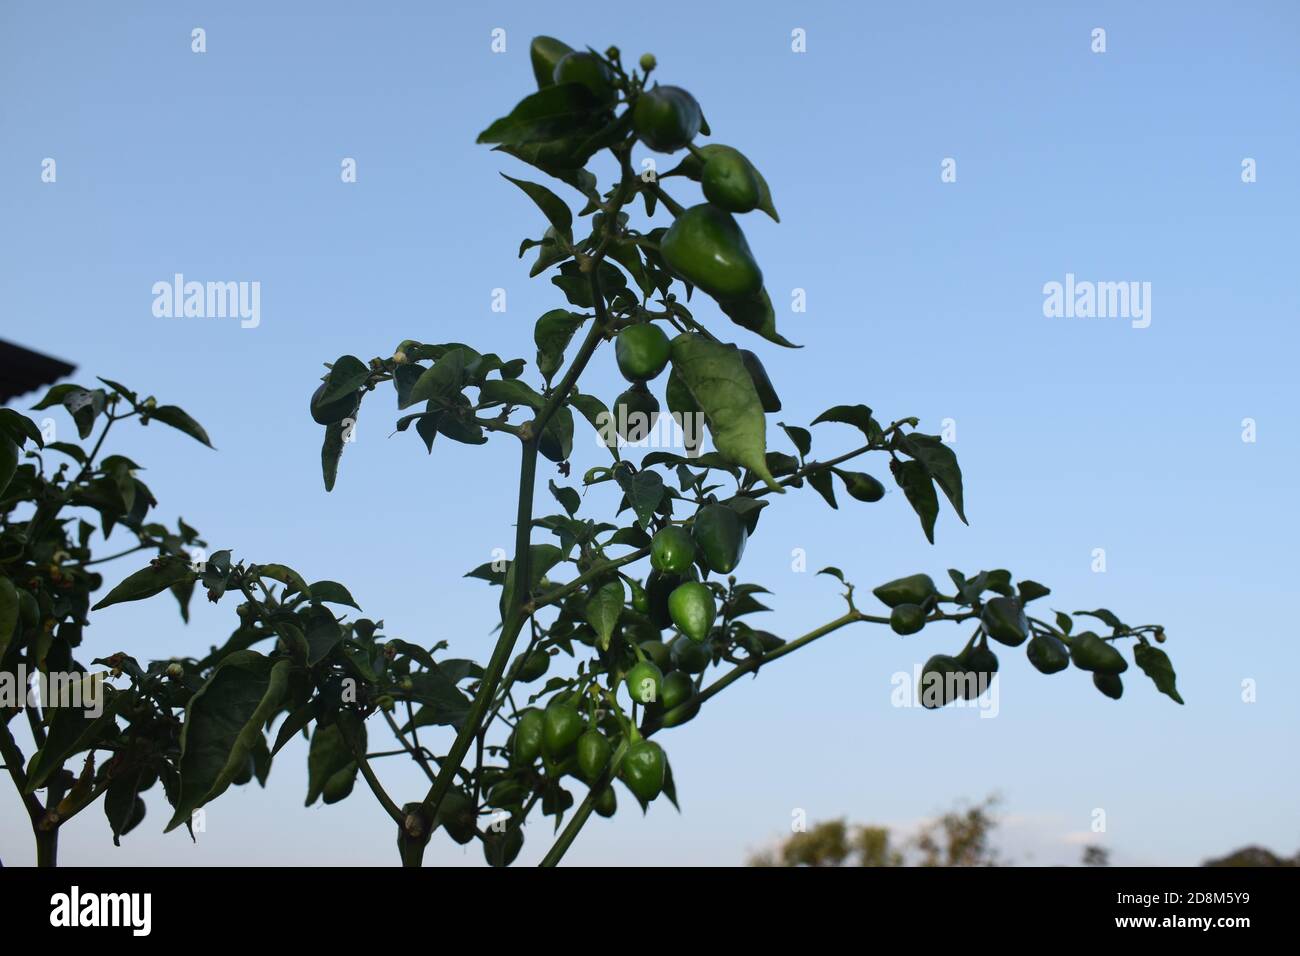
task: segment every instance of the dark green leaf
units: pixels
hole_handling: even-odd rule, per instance
[[[720,453],[760,478],[773,490],[783,494],[785,489],[775,481],[766,464],[766,421],[761,402],[739,350],[690,334],[682,334],[672,341],[672,365],[704,414],[715,444]]]
[[[148,598],[184,581],[193,581],[195,576],[188,563],[178,559],[154,559],[158,561],[130,575],[116,586],[91,609],[99,610],[114,604]]]
[[[567,239],[571,239],[572,227],[572,213],[566,203],[544,186],[523,180],[513,178],[502,173],[503,177],[516,185],[528,195],[543,213],[554,228]]]
[[[201,425],[180,408],[175,406],[161,406],[149,410],[149,418],[161,422],[179,430],[209,447],[213,447],[207,434]]]
[[[596,632],[599,646],[602,651],[608,649],[611,636],[621,614],[625,600],[625,591],[622,581],[614,577],[592,593],[585,606],[585,616],[587,621]]]
[[[890,464],[895,479],[920,519],[925,534],[930,543],[934,544],[934,527],[938,512],[938,499],[929,473],[919,461],[894,462]]]
[[[1158,690],[1180,704],[1185,704],[1175,686],[1175,673],[1167,654],[1162,650],[1147,643],[1139,643],[1134,648],[1134,657],[1137,664],[1154,682]]]
[[[920,462],[949,499],[959,517],[964,523],[968,523],[964,514],[962,475],[954,452],[938,437],[914,433],[899,437],[898,444],[903,451]]]
[[[246,769],[257,739],[262,738],[263,727],[277,711],[287,686],[290,664],[285,659],[276,663],[251,650],[236,651],[226,657],[188,704],[180,739],[180,791],[174,814],[164,831],[189,822],[192,812],[223,793],[237,775]]]
[[[355,601],[346,587],[339,583],[327,580],[314,583],[310,586],[310,593],[313,600],[346,605],[361,610],[359,605]]]
[[[369,376],[369,368],[361,360],[351,355],[343,355],[333,364],[325,381],[325,389],[318,401],[321,404],[328,404],[353,395],[365,384]]]

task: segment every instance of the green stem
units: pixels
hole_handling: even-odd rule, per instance
[[[35,833],[37,856],[37,867],[57,867],[58,835],[58,828],[52,828],[44,831],[39,830]]]
[[[477,735],[494,696],[524,620],[523,606],[529,592],[530,576],[529,560],[532,514],[538,452],[536,438],[532,437],[523,445],[516,533],[516,543],[514,568],[515,584],[510,605],[507,609],[501,632],[465,720],[440,768],[437,778],[426,795],[421,810],[427,826],[431,826],[443,798],[451,786],[456,772]]]

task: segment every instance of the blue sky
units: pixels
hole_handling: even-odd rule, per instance
[[[907,827],[962,800],[1004,794],[1006,853],[1021,862],[1076,862],[1081,841],[1103,843],[1122,864],[1189,864],[1253,841],[1287,853],[1299,848],[1295,623],[1281,605],[1297,574],[1296,251],[1300,12],[1290,3],[849,4],[695,3],[548,9],[529,4],[277,4],[58,6],[15,0],[0,11],[0,302],[0,335],[77,363],[80,382],[101,374],[185,407],[210,430],[217,453],[161,428],[127,431],[116,449],[141,462],[165,516],[182,515],[215,546],[344,582],[391,635],[486,658],[497,594],[462,574],[510,543],[518,453],[504,439],[476,448],[441,442],[430,457],[414,434],[387,437],[396,412],[371,399],[330,496],[319,480],[319,431],[305,411],[324,360],[388,354],[402,338],[460,342],[532,361],[532,321],[563,298],[515,257],[519,241],[543,230],[536,210],[497,171],[532,177],[528,168],[474,144],[475,134],[532,88],[527,41],[537,33],[659,58],[658,78],[697,95],[719,141],[740,147],[765,173],[783,220],[743,219],[795,352],[756,346],[785,400],[782,421],[805,424],[831,404],[865,401],[885,420],[916,414],[929,432],[954,419],[971,527],[944,513],[930,547],[900,494],[831,512],[811,491],[787,496],[764,520],[741,570],[776,593],[765,627],[791,638],[840,613],[835,583],[810,571],[835,563],[863,590],[903,573],[1003,567],[1051,585],[1053,609],[1112,608],[1128,621],[1164,622],[1186,707],[1177,707],[1134,672],[1119,703],[1102,698],[1077,671],[1044,678],[1006,649],[998,719],[891,707],[891,675],[965,640],[936,627],[908,639],[865,625],[835,635],[723,695],[695,722],[665,737],[685,812],[664,804],[588,825],[568,859],[591,864],[734,863],[789,830],[792,811]],[[303,810],[305,747],[279,757],[267,790],[243,788],[212,805],[198,843],[161,831],[161,807],[116,850],[99,818],[74,821],[61,854],[66,863],[393,863],[391,825],[368,797]],[[86,638],[96,653],[128,648],[143,657],[199,653],[231,629],[234,606],[199,607],[187,628],[164,600],[103,611]],[[179,271],[192,279],[261,282],[261,324],[153,317],[151,286]],[[1151,282],[1152,323],[1043,317],[1044,283],[1078,279]],[[0,858],[19,863],[31,849],[15,798],[0,795]],[[586,389],[608,399],[622,389],[610,355],[598,355]],[[527,829],[523,863],[541,858],[551,827],[540,818]],[[851,431],[819,425],[815,454],[847,450]],[[429,862],[479,864],[481,854],[438,841]],[[400,800],[423,792],[416,773],[384,768]],[[580,442],[574,473],[600,462],[598,448]],[[342,158],[357,159],[358,183],[339,182]],[[807,313],[789,312],[792,289],[806,289]],[[192,28],[206,29],[207,53],[190,52]],[[1107,833],[1089,834],[1095,808],[1106,810]],[[40,182],[44,158],[57,160],[57,183]],[[943,159],[956,159],[957,182],[940,182]],[[807,552],[808,573],[791,571],[792,549]],[[807,52],[791,52],[792,29],[806,30]],[[1245,157],[1257,161],[1258,182],[1240,180]],[[507,312],[490,311],[495,288],[507,289]],[[1090,52],[1095,27],[1106,29],[1106,53]],[[492,29],[506,30],[506,53],[491,52]],[[1242,419],[1256,421],[1257,442],[1242,442]],[[1092,571],[1094,548],[1106,549],[1106,573]],[[1242,681],[1256,681],[1257,701],[1242,702]]]

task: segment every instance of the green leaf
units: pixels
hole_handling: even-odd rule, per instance
[[[46,785],[49,779],[72,755],[96,745],[108,736],[117,734],[116,707],[118,698],[111,687],[101,684],[100,692],[107,695],[102,712],[96,717],[90,717],[84,707],[64,707],[50,708],[51,717],[45,744],[32,757],[27,769],[27,793],[32,793]],[[83,679],[90,676],[82,673]]]
[[[817,572],[818,576],[823,574],[837,578],[841,583],[847,585],[847,582],[841,569],[833,566],[829,566]]]
[[[326,726],[317,725],[312,735],[308,759],[308,791],[305,805],[310,806],[323,795],[325,804],[332,804],[346,798],[352,791],[359,768],[341,725],[337,722]],[[359,739],[364,740],[365,736],[364,724],[359,724]]]
[[[399,409],[404,409],[411,404],[409,397],[413,387],[425,370],[423,366],[413,363],[396,366],[393,375],[393,382],[397,395]]]
[[[178,559],[155,559],[157,562],[130,575],[121,582],[91,609],[99,610],[114,604],[145,599],[182,582],[194,580],[195,576],[188,563]]]
[[[548,382],[563,365],[564,352],[576,331],[586,320],[587,316],[564,309],[555,309],[547,312],[538,319],[534,329],[534,339],[537,349],[537,362],[538,370]]]
[[[821,495],[828,505],[834,509],[838,508],[833,485],[832,472],[828,469],[819,469],[808,473],[806,477],[809,484]]]
[[[811,424],[815,425],[824,422],[832,422],[849,424],[861,430],[871,445],[881,441],[882,430],[873,418],[871,409],[863,404],[835,406],[825,411],[815,418]]]
[[[1048,595],[1051,593],[1049,588],[1037,582],[1025,579],[1019,582],[1018,587],[1022,603],[1026,603]]]
[[[539,141],[549,141],[576,134],[589,125],[598,105],[594,96],[586,87],[575,83],[566,83],[547,87],[521,100],[508,115],[495,121],[477,137],[477,143],[483,143],[522,146]],[[539,157],[535,155],[528,162],[535,162]],[[564,165],[583,165],[581,161]]]
[[[15,441],[21,446],[25,439],[29,438],[39,447],[44,447],[44,441],[40,429],[32,419],[12,409],[0,408],[0,433],[8,432]]]
[[[938,512],[938,499],[929,473],[921,463],[913,460],[904,462],[896,461],[891,462],[891,469],[896,481],[920,519],[925,534],[930,543],[934,544],[934,527]]]
[[[1061,631],[1067,635],[1071,632],[1073,623],[1071,617],[1063,612],[1057,611],[1055,614],[1057,624]]]
[[[70,383],[63,383],[52,387],[38,404],[34,405],[31,410],[42,410],[60,404],[64,404],[67,397],[78,392],[86,392],[87,390],[78,385]]]
[[[491,379],[480,385],[480,399],[482,403],[497,402],[508,405],[528,407],[539,411],[545,404],[545,399],[527,384],[518,380],[505,380]]]
[[[1117,631],[1127,630],[1127,626],[1122,622],[1118,618],[1115,614],[1107,609],[1102,608],[1092,611],[1077,611],[1073,614],[1093,617],[1102,621],[1108,626]]]
[[[2,661],[16,630],[20,611],[17,591],[10,577],[0,576],[0,661]]]
[[[139,795],[139,789],[142,782],[151,782],[153,778],[145,780],[146,770],[142,766],[113,777],[106,791],[104,801],[104,811],[109,824],[115,846],[120,846],[120,837],[128,833],[144,820],[146,809],[145,804]]]
[[[256,566],[256,570],[259,576],[269,578],[287,586],[283,596],[287,596],[295,592],[300,592],[309,599],[313,596],[311,591],[302,576],[287,566],[280,564],[265,564]]]
[[[1168,655],[1161,649],[1146,643],[1139,643],[1134,648],[1134,659],[1138,665],[1155,684],[1158,690],[1180,704],[1185,704],[1175,686],[1175,673]]]
[[[614,577],[592,593],[585,606],[585,616],[587,621],[596,632],[601,651],[608,650],[611,636],[621,614],[625,600],[625,591],[622,581]]]
[[[305,636],[308,649],[307,662],[309,666],[313,666],[326,658],[329,654],[344,638],[344,633],[342,628],[329,610],[320,606],[315,606],[305,614]]]
[[[642,528],[647,528],[661,502],[665,492],[663,479],[657,472],[646,470],[629,475],[626,465],[619,468],[616,479],[626,496],[629,505],[637,516],[638,522]]]
[[[448,350],[431,368],[424,371],[414,384],[408,396],[408,405],[436,398],[444,405],[468,383],[467,363],[471,357],[466,350],[459,348]]]
[[[180,738],[180,791],[173,816],[165,829],[165,833],[190,820],[194,810],[221,795],[239,773],[245,769],[258,741],[264,745],[263,727],[278,710],[288,684],[290,664],[286,659],[275,663],[255,651],[243,650],[228,655],[189,702]]]
[[[962,476],[955,454],[939,437],[915,433],[899,437],[898,443],[902,451],[919,461],[949,499],[962,522],[968,523],[964,514]]]
[[[333,364],[325,381],[325,389],[319,400],[319,404],[327,404],[355,394],[366,382],[369,376],[369,368],[361,360],[351,355],[343,355]]]
[[[160,406],[150,410],[148,414],[150,419],[159,421],[179,430],[209,447],[213,447],[207,434],[201,425],[180,408],[175,406]]]
[[[313,583],[309,588],[312,600],[346,605],[361,610],[345,586],[337,582],[325,580]]]
[[[735,324],[754,332],[770,342],[786,348],[799,348],[803,347],[791,342],[777,332],[775,311],[768,292],[764,287],[760,292],[746,299],[719,302],[719,307]]]
[[[552,226],[571,243],[572,227],[572,213],[566,203],[544,186],[527,181],[514,178],[502,173],[502,177],[515,184],[529,196],[546,217]]]
[[[307,701],[290,713],[282,723],[271,751],[272,756],[276,755],[294,736],[305,728],[316,717],[316,700]]]
[[[549,460],[558,463],[567,460],[572,453],[574,433],[574,422],[572,413],[566,405],[559,405],[551,416],[539,439],[538,448],[540,453]]]
[[[787,426],[784,422],[779,422],[780,427],[784,430],[798,451],[801,458],[805,458],[811,451],[811,432],[805,428],[794,426]]]
[[[17,469],[19,457],[19,446],[7,432],[0,432],[0,495],[5,491]]]
[[[581,504],[581,497],[575,489],[557,485],[553,479],[547,483],[552,494],[565,510],[571,518],[579,509]]]
[[[610,450],[615,461],[619,460],[618,441],[617,431],[612,427],[610,413],[607,406],[599,399],[588,394],[575,391],[570,395],[569,404],[583,416],[597,433],[603,444]]]
[[[673,367],[705,416],[716,447],[722,455],[761,478],[773,490],[783,494],[785,490],[770,474],[766,461],[766,421],[761,402],[738,349],[693,334],[681,334],[672,341],[671,354]]]

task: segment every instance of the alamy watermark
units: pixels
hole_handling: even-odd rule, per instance
[[[20,664],[15,671],[0,671],[0,709],[20,709],[25,706],[44,708],[63,708],[83,710],[86,716],[92,719],[99,717],[104,711],[105,695],[105,674],[80,671],[60,672],[37,671],[34,675],[29,673],[25,664]]]
[[[186,281],[182,273],[175,273],[171,282],[163,281],[155,282],[151,288],[154,299],[152,308],[153,316],[161,318],[240,318],[241,328],[257,328],[260,324],[260,281],[212,281],[206,282]]]
[[[700,454],[705,430],[705,416],[701,413],[661,412],[652,414],[640,411],[628,411],[626,407],[619,406],[616,412],[601,411],[597,414],[595,424],[597,439],[602,447],[615,447],[622,446],[684,449],[686,457],[696,457]]]
[[[1042,286],[1044,296],[1043,315],[1050,318],[1120,318],[1131,319],[1132,328],[1147,328],[1151,323],[1151,283],[1134,281],[1106,282],[1078,281],[1073,273],[1066,273],[1065,282],[1049,281]]]

